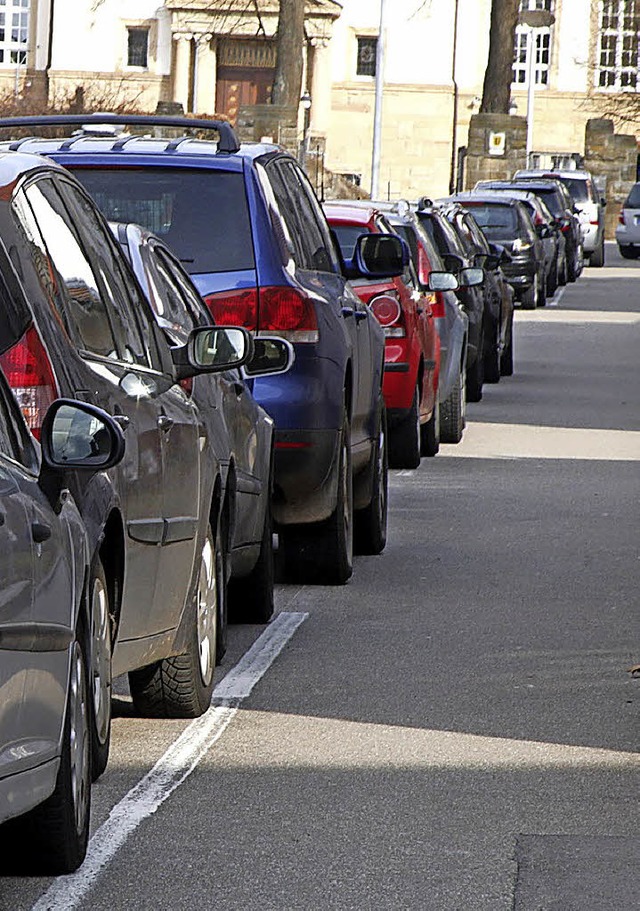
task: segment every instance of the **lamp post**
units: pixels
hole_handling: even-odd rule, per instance
[[[312,101],[309,91],[305,90],[300,99],[301,104],[303,108],[303,136],[300,151],[300,166],[306,171],[307,158],[308,152],[308,135],[310,123],[310,112]]]
[[[379,178],[381,149],[382,113],[384,78],[385,10],[385,0],[380,0],[380,19],[376,53],[375,98],[372,162],[371,199],[377,199],[379,194]]]
[[[526,160],[527,168],[530,164],[530,159],[533,147],[534,110],[536,72],[535,67],[537,52],[536,29],[550,27],[555,21],[555,16],[547,10],[524,10],[519,15],[519,24],[527,26],[527,77],[528,81],[527,104],[527,125]]]

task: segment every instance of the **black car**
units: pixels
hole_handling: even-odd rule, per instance
[[[0,362],[35,435],[39,436],[47,406],[60,396],[82,400],[105,409],[125,429],[126,455],[118,467],[70,485],[88,531],[91,561],[86,587],[90,606],[90,674],[93,777],[105,768],[109,749],[112,675],[128,672],[135,706],[149,715],[195,716],[209,707],[216,656],[221,657],[218,633],[225,616],[226,511],[219,463],[212,450],[202,446],[200,415],[180,383],[199,373],[243,363],[250,354],[251,339],[245,329],[197,328],[186,345],[170,349],[155,321],[142,292],[101,214],[86,192],[67,171],[40,156],[12,152],[0,154],[0,300],[2,323]]]
[[[495,194],[478,192],[464,196],[464,204],[473,215],[477,223],[488,240],[501,245],[510,253],[510,259],[501,265],[504,273],[523,309],[533,309],[545,303],[546,269],[544,248],[525,205],[522,201],[504,194]]]

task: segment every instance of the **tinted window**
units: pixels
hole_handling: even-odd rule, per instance
[[[555,218],[564,214],[564,202],[558,190],[554,188],[540,188],[536,187],[533,191],[536,195],[542,198]]]
[[[477,223],[487,236],[493,239],[514,237],[518,232],[518,224],[515,210],[511,207],[498,204],[484,204],[468,203],[470,208]]]
[[[15,271],[15,267],[10,259],[4,243],[0,240],[0,355],[10,349],[23,336],[31,321],[31,314]],[[20,259],[13,255],[19,265]],[[10,248],[15,251],[15,247]]]
[[[0,370],[0,450],[11,458],[33,471],[37,471],[38,458],[33,444],[33,440],[18,406],[17,405],[4,376]]]
[[[367,229],[359,225],[333,225],[332,228],[335,236],[339,244],[342,254],[345,259],[351,259],[354,255],[357,238],[363,234],[368,233]]]
[[[625,203],[625,206],[635,208],[640,208],[640,183],[636,183],[633,187]]]
[[[169,244],[189,273],[225,272],[251,269],[255,266],[250,219],[242,174],[211,169],[194,170],[157,168],[141,169],[124,167],[92,169],[84,167],[73,169],[75,175],[88,190],[108,220],[127,223],[134,222],[154,232]]]
[[[568,178],[563,178],[562,181],[575,202],[584,202],[591,201],[592,197],[590,193],[590,181],[584,179]]]

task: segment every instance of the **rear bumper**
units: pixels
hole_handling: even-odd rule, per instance
[[[417,361],[412,360],[410,346],[408,340],[398,339],[390,339],[385,342],[385,353],[383,382],[382,386],[385,403],[388,413],[396,409],[408,410],[412,402],[417,381]]]
[[[301,524],[322,521],[329,517],[334,510],[337,497],[338,468],[341,432],[337,430],[275,430],[275,482],[273,500],[273,514],[276,525]]]

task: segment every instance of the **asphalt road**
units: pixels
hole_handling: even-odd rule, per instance
[[[215,705],[200,723],[144,721],[133,717],[125,692],[117,699],[112,758],[106,774],[94,789],[93,842],[81,874],[55,881],[1,871],[1,911],[156,911],[553,911],[615,911],[640,907],[638,749],[640,686],[627,669],[640,660],[639,588],[640,378],[640,263],[624,262],[611,244],[605,269],[589,269],[544,310],[516,313],[515,376],[485,389],[483,402],[469,407],[465,438],[411,472],[391,473],[390,543],[381,557],[358,559],[354,577],[346,588],[279,586],[279,619],[267,628],[233,626]]]

